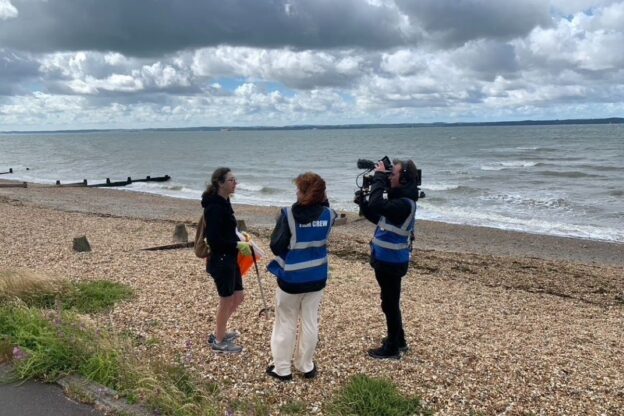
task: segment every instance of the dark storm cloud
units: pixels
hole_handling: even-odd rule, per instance
[[[460,45],[472,40],[485,38],[496,39],[509,39],[526,35],[537,26],[547,26],[551,24],[548,2],[541,0],[502,1],[498,0],[396,0],[397,6],[410,17],[412,24],[418,26],[426,33],[426,37],[444,46]]]
[[[455,62],[458,66],[471,70],[476,73],[478,79],[490,81],[494,80],[498,75],[502,75],[507,78],[514,77],[516,72],[520,70],[514,47],[508,44],[492,41],[480,41],[469,45],[465,49],[458,52]]]
[[[406,41],[399,27],[400,16],[396,9],[384,6],[374,6],[359,0],[209,0],[201,1],[179,0],[50,0],[46,1],[10,0],[18,11],[17,17],[4,20],[0,26],[0,45],[37,52],[84,50],[117,51],[129,56],[154,56],[184,49],[220,45],[307,49],[342,47],[383,48],[402,44]]]

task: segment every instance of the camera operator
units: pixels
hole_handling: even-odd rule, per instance
[[[411,253],[415,220],[416,202],[420,193],[416,181],[419,174],[413,160],[394,160],[392,170],[388,171],[383,162],[376,164],[369,197],[359,201],[362,214],[370,221],[377,225],[371,245],[372,252],[370,262],[381,290],[381,307],[386,317],[387,329],[387,336],[383,339],[380,347],[367,350],[370,356],[377,359],[399,359],[401,353],[408,350],[403,327],[400,305],[400,298],[402,278],[407,272]],[[384,200],[383,193],[386,189],[389,197]]]

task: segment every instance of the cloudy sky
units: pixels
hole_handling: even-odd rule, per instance
[[[19,130],[217,126],[483,121],[624,116],[624,0],[130,0],[0,0],[0,131]]]

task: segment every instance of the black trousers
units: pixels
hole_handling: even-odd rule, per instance
[[[375,276],[381,290],[381,307],[386,317],[387,329],[387,346],[392,349],[401,347],[406,345],[405,334],[403,329],[402,316],[400,306],[401,285],[402,279],[405,274],[393,268],[377,264],[375,267]]]

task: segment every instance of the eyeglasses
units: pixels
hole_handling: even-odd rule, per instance
[[[226,181],[231,182],[237,182],[237,178],[235,177],[230,178],[226,179]]]

